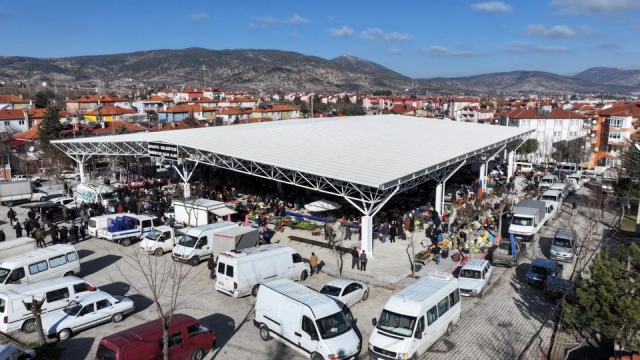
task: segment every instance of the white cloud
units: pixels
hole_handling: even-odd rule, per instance
[[[285,23],[290,24],[294,24],[309,23],[310,21],[309,19],[305,18],[302,17],[296,14],[292,14],[294,15],[290,18],[284,20]]]
[[[545,37],[546,38],[567,38],[574,37],[576,34],[574,30],[570,27],[565,25],[558,25],[548,28],[541,24],[535,24],[533,25],[529,25],[524,29],[528,35]]]
[[[347,26],[343,26],[340,28],[333,28],[329,29],[329,33],[334,37],[341,37],[339,38],[345,37],[349,37],[353,35],[355,31],[351,28]]]
[[[206,13],[202,12],[198,12],[196,13],[195,13],[188,15],[189,19],[193,21],[199,21],[206,20],[210,18],[210,15]]]
[[[394,55],[400,55],[404,54],[404,50],[396,48],[391,48],[393,49],[389,49],[388,53]]]
[[[439,56],[448,57],[469,57],[482,55],[482,53],[469,50],[455,51],[451,51],[444,46],[434,45],[420,51],[423,53],[427,53]]]
[[[640,0],[553,0],[550,4],[551,7],[559,8],[555,15],[560,16],[580,16],[595,13],[616,14],[625,11],[640,8]]]
[[[490,2],[475,3],[471,5],[472,10],[479,11],[495,13],[500,12],[509,12],[512,10],[512,6],[501,1],[488,1]]]
[[[370,41],[377,41],[390,42],[395,41],[402,42],[409,41],[412,37],[412,35],[406,33],[392,32],[386,32],[379,28],[368,28],[360,33],[361,38]]]
[[[507,51],[513,53],[528,53],[535,52],[552,53],[569,52],[568,48],[564,46],[544,46],[531,43],[517,41],[513,41],[508,43],[507,47]]]

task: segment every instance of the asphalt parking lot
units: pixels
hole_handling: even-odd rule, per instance
[[[528,247],[527,260],[516,268],[495,268],[492,281],[483,298],[463,298],[461,319],[452,336],[443,338],[437,342],[423,358],[436,359],[513,359],[521,356],[525,359],[545,359],[552,331],[552,320],[555,304],[544,297],[540,289],[522,283],[530,261],[547,253],[546,241],[558,227],[567,226],[571,222],[585,221],[579,216],[572,218],[568,209],[569,205],[565,204],[565,210],[560,217],[544,228],[541,237],[542,241],[536,240]],[[304,359],[301,355],[275,340],[263,342],[252,322],[254,297],[234,299],[215,291],[213,281],[209,279],[205,263],[191,269],[188,279],[184,285],[177,312],[185,313],[201,320],[214,329],[218,337],[217,348],[207,355],[207,359]],[[157,318],[155,306],[149,299],[149,290],[142,276],[125,260],[139,248],[136,244],[126,248],[104,240],[90,239],[76,245],[81,258],[82,277],[96,286],[112,294],[129,296],[136,304],[136,311],[119,324],[108,323],[76,334],[64,344],[63,359],[82,359],[93,358],[100,339],[104,336]],[[351,309],[356,320],[357,331],[362,337],[362,358],[366,358],[369,336],[372,330],[371,318],[378,316],[387,300],[394,293],[390,289],[372,286],[368,301],[355,304]],[[318,290],[332,278],[322,273],[306,279],[303,284]],[[35,335],[16,332],[14,336],[26,343],[36,341]],[[16,237],[8,223],[2,223],[9,240]],[[166,254],[157,261],[171,263],[170,254]],[[572,265],[565,265],[565,277],[572,271]],[[23,209],[15,208],[23,219]],[[7,212],[7,207],[0,207],[0,212]]]

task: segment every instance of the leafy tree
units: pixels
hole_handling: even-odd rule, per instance
[[[38,136],[41,149],[45,156],[50,158],[50,160],[56,159],[57,155],[60,155],[60,151],[49,143],[53,140],[60,139],[62,136],[62,130],[60,121],[60,117],[56,108],[52,106],[48,106],[47,111],[43,117],[43,119],[38,128]]]
[[[553,145],[553,151],[551,155],[552,159],[557,162],[561,162],[565,160],[568,156],[569,152],[567,145],[563,142],[559,143],[557,143]]]
[[[188,115],[183,121],[185,124],[192,128],[199,127],[199,123],[198,121],[193,114]]]
[[[516,152],[519,154],[529,154],[534,153],[538,150],[539,146],[539,143],[537,139],[531,138],[529,139],[528,139],[518,148]]]
[[[130,132],[129,131],[123,123],[120,123],[118,127],[114,129],[114,134],[118,135],[122,134],[126,134]],[[114,125],[115,127],[115,124]]]
[[[629,146],[624,150],[620,156],[622,166],[626,171],[626,175],[631,178],[636,179],[640,179],[640,150],[634,144],[633,146]]]
[[[633,243],[629,246],[621,244],[613,248],[606,247],[601,253],[596,254],[594,261],[586,272],[577,280],[577,300],[574,305],[563,301],[562,306],[565,311],[565,318],[585,335],[598,333],[608,339],[617,341],[628,349],[634,349],[640,346],[640,341],[637,335],[640,330],[640,315],[637,311],[640,306],[640,280],[637,269],[640,265],[640,248]]]
[[[55,106],[58,110],[65,108],[65,102],[63,97],[56,94],[53,90],[49,89],[42,89],[44,90],[37,91],[34,95],[34,104],[35,108],[46,108],[50,105]]]

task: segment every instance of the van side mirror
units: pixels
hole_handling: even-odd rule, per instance
[[[376,318],[372,318],[372,324],[374,327],[377,326],[377,322]]]
[[[415,338],[418,339],[422,339],[422,333],[418,331],[415,333]]]
[[[310,337],[310,339],[313,341],[317,341],[318,339],[318,335],[314,333],[315,334],[311,334]]]

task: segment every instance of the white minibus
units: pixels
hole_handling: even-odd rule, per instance
[[[259,328],[261,340],[268,341],[274,335],[277,339],[310,359],[358,359],[361,346],[361,342],[353,328],[351,320],[345,315],[340,306],[334,299],[288,279],[282,279],[263,284],[259,289],[255,305],[254,325]]]
[[[371,358],[396,359],[416,359],[422,355],[443,335],[451,335],[453,328],[459,321],[461,312],[460,295],[458,281],[453,275],[445,272],[431,272],[413,284],[392,296],[387,302],[379,318],[371,320],[375,327],[370,336],[368,353]]]
[[[48,279],[53,279],[59,277],[77,275],[80,271],[80,264],[78,255],[74,246],[62,244],[58,244],[32,251],[0,261],[0,291],[23,284],[27,284]]]
[[[34,299],[39,301],[44,300],[41,312],[45,313],[60,309],[64,307],[79,294],[88,291],[92,291],[96,289],[94,286],[82,279],[74,276],[69,276],[60,278],[48,280],[22,285],[0,292],[0,315],[3,319],[0,323],[0,332],[5,333],[17,330],[21,330],[25,332],[32,332],[36,330],[35,320],[31,312],[26,309],[23,301],[30,302]]]

